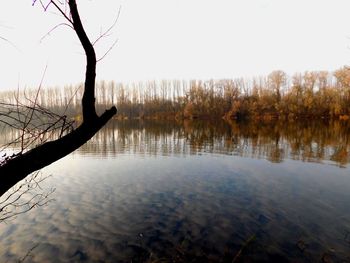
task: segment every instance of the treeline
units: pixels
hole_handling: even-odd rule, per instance
[[[118,111],[118,118],[193,119],[216,119],[220,118],[233,119],[299,119],[312,118],[349,119],[350,113],[350,67],[343,67],[333,72],[323,71],[310,71],[289,76],[284,71],[274,71],[267,76],[262,76],[249,79],[245,78],[214,80],[203,81],[199,80],[184,81],[176,80],[170,80],[128,83],[128,84],[101,81],[97,83],[96,90],[97,108],[99,112],[112,105],[117,105]],[[15,103],[29,99],[58,113],[74,117],[79,117],[81,112],[80,103],[83,92],[83,84],[72,86],[67,86],[63,88],[52,88],[42,89],[38,91],[34,89],[27,89],[19,93],[9,92],[0,93],[1,101],[8,103]]]

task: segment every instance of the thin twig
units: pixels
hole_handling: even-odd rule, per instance
[[[106,37],[113,28],[114,28],[118,21],[120,16],[121,10],[121,5],[118,10],[117,16],[115,20],[112,24],[104,33],[100,34],[100,36],[94,41],[92,43],[93,46],[101,39],[104,37]]]
[[[116,44],[117,44],[118,40],[117,38],[112,45],[110,47],[104,54],[103,56],[96,60],[96,62],[98,62],[102,60],[103,59],[105,59],[103,58],[107,56],[107,55],[113,48]]]
[[[58,28],[62,26],[67,26],[72,29],[74,30],[74,28],[72,27],[73,26],[67,23],[61,23],[55,26],[50,30],[41,38],[39,42],[41,43],[46,37],[50,36],[51,33]]]

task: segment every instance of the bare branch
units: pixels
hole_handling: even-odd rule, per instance
[[[49,1],[46,5],[41,1],[43,0],[39,0],[40,5],[41,5],[44,10],[44,11],[48,11],[47,10],[51,4],[55,6],[58,11],[63,15],[63,17],[73,25],[73,21],[67,16],[65,11],[62,10],[60,6],[53,0]],[[34,6],[37,1],[38,0],[33,0],[32,5]],[[58,1],[62,6],[65,3]],[[66,10],[66,4],[65,6],[65,10]]]
[[[20,52],[20,49],[12,42],[6,38],[5,38],[1,36],[0,35],[0,40],[2,40],[9,44],[10,45],[18,51]]]
[[[40,244],[37,244],[31,248],[26,254],[23,258],[22,258],[17,262],[20,263],[25,262],[27,258],[31,257],[32,255],[33,250],[37,248],[39,245]]]
[[[104,54],[103,56],[98,59],[97,58],[97,62],[102,61],[100,60],[104,59],[104,57],[106,57],[108,53],[112,50],[117,43],[118,41],[118,39],[116,39],[112,45],[110,47]]]
[[[117,16],[115,20],[112,24],[107,30],[100,34],[100,36],[94,41],[92,43],[93,46],[100,40],[105,37],[108,36],[108,35],[113,28],[114,28],[118,21],[120,16],[121,10],[121,5],[118,10]]]
[[[1,152],[10,147],[16,147],[16,145],[20,145],[20,151],[12,156],[7,156],[6,153],[0,161],[0,166],[4,165],[8,161],[29,148],[45,142],[49,139],[58,138],[62,137],[66,131],[71,130],[73,126],[74,121],[67,121],[67,117],[64,115],[60,115],[52,112],[44,108],[38,104],[38,99],[40,87],[32,100],[26,93],[27,92],[23,91],[26,102],[23,104],[19,98],[19,90],[15,95],[16,104],[6,103],[0,102],[0,124],[1,122],[15,131],[19,131],[18,137],[13,139],[0,147]]]
[[[50,189],[42,189],[40,185],[43,181],[51,176],[42,176],[41,172],[36,172],[24,180],[20,183],[16,185],[3,196],[0,199],[0,223],[3,223],[11,219],[15,218],[19,215],[27,212],[33,209],[33,208],[43,206],[54,200],[48,198],[55,190],[54,188]]]
[[[55,2],[56,1],[51,1],[51,2],[58,10],[66,19],[68,21],[73,25],[73,22],[66,14]]]
[[[73,26],[67,23],[61,23],[55,26],[49,31],[40,39],[40,44],[46,37],[50,36],[50,34],[58,28],[62,26],[68,26],[70,28],[74,30]]]
[[[116,107],[112,107],[99,116],[97,115],[95,105],[96,56],[95,51],[88,37],[81,22],[80,16],[77,7],[76,0],[69,0],[68,2],[71,18],[71,20],[53,0],[46,6],[39,0],[45,11],[51,3],[52,3],[72,25],[85,51],[87,62],[85,76],[84,91],[82,100],[83,116],[83,122],[75,129],[57,139],[46,142],[33,148],[26,152],[0,162],[0,172],[5,179],[0,188],[0,195],[4,193],[12,186],[24,178],[29,174],[40,169],[65,156],[77,149],[93,137],[117,112]],[[21,130],[22,150],[29,145],[24,145],[23,140],[28,139],[33,140],[33,138],[41,142],[46,139],[42,136],[49,130],[53,130],[57,129],[56,122],[46,124],[46,130],[40,123],[39,125],[34,122],[34,117],[40,119],[36,112],[41,110],[37,106],[37,94],[33,101],[34,103],[29,107],[20,108],[19,100],[17,96],[17,102],[14,108],[17,112],[19,123],[23,125]],[[67,124],[65,117],[59,119],[63,121],[63,126],[59,125],[61,136]],[[25,131],[28,135],[28,138],[24,136]],[[39,132],[33,132],[36,128]],[[28,124],[33,122],[33,126]],[[36,0],[32,2],[35,4]]]

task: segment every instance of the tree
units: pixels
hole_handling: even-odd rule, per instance
[[[287,81],[287,78],[286,73],[280,70],[276,70],[278,71],[273,71],[273,72],[269,74],[268,79],[270,88],[276,93],[276,97],[277,103],[279,103],[281,99],[281,88],[282,88],[286,85]]]
[[[86,69],[82,105],[83,121],[79,127],[60,138],[52,141],[47,142],[32,149],[24,153],[9,159],[5,162],[1,163],[0,170],[1,181],[0,194],[1,195],[18,182],[24,178],[29,174],[46,166],[71,153],[89,140],[93,136],[118,112],[114,106],[107,110],[100,116],[97,115],[95,107],[95,88],[96,66],[96,56],[94,48],[85,31],[81,21],[76,2],[76,0],[68,0],[63,4],[68,4],[70,15],[67,15],[55,1],[51,0],[48,5],[44,6],[40,0],[39,1],[46,10],[51,5],[58,9],[74,30],[85,52],[86,58]],[[34,0],[33,4],[37,1]]]
[[[342,114],[350,114],[349,112],[349,108],[348,106],[350,102],[350,68],[346,66],[342,68],[336,71],[335,71],[334,75],[337,81],[337,86],[343,102],[341,106],[342,110]]]

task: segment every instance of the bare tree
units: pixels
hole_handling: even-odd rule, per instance
[[[62,14],[67,21],[68,25],[73,28],[85,52],[87,62],[86,67],[84,90],[82,101],[83,122],[79,127],[58,139],[44,143],[34,148],[7,160],[6,162],[1,163],[0,170],[1,181],[0,190],[0,196],[11,187],[31,173],[48,165],[67,155],[75,150],[85,143],[97,132],[118,112],[114,106],[107,110],[100,116],[97,115],[95,107],[95,88],[96,66],[96,56],[93,44],[89,39],[83,27],[77,7],[76,0],[68,0],[62,3],[58,1],[50,1],[46,6],[39,0],[38,1],[45,9],[52,5]],[[37,1],[33,0],[33,4]],[[64,9],[67,8],[67,13]]]
[[[278,103],[281,99],[281,88],[285,86],[287,81],[287,78],[286,73],[280,70],[276,70],[278,71],[272,71],[274,72],[270,73],[268,77],[269,85],[274,92],[275,92],[277,101]]]

